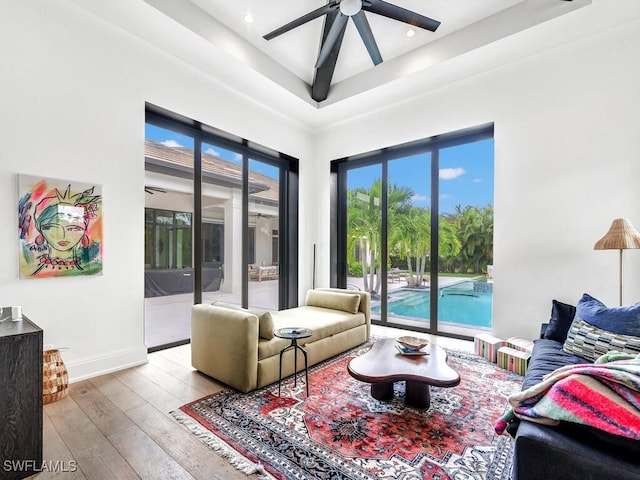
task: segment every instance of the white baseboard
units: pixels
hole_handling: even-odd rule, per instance
[[[106,355],[90,357],[66,363],[70,383],[76,382],[98,376],[111,373],[128,368],[144,364],[148,362],[147,353],[147,348],[144,346],[141,347],[113,352]]]

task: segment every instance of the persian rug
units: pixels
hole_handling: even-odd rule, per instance
[[[281,398],[276,384],[245,394],[232,390],[226,390],[190,403],[171,413],[177,420],[240,470],[268,479],[376,479],[501,480],[509,478],[513,449],[513,439],[495,434],[494,423],[504,413],[507,396],[519,389],[522,377],[506,371],[474,354],[448,350],[448,362],[461,376],[460,385],[450,388],[431,387],[431,405],[426,411],[404,406],[404,382],[395,383],[395,398],[387,403],[373,399],[370,394],[370,385],[353,379],[347,372],[347,364],[352,358],[365,352],[371,345],[365,345],[309,368],[310,393],[307,398],[303,377],[299,377],[295,388],[292,376],[282,382]]]

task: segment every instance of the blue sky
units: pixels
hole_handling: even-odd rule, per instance
[[[456,205],[472,205],[482,207],[493,205],[494,167],[494,139],[490,139],[440,150],[440,213],[454,213]],[[389,165],[390,182],[410,187],[414,193],[414,205],[427,208],[430,204],[430,154],[423,154],[391,161]],[[147,124],[145,128],[146,138],[169,146],[193,148],[193,138]],[[348,188],[364,187],[369,188],[374,180],[381,177],[381,166],[373,166],[348,171]],[[204,152],[214,154],[233,163],[240,164],[241,159],[238,153],[214,146],[204,145]],[[251,161],[250,168],[273,178],[277,178],[278,169],[260,162]]]
[[[456,205],[470,205],[482,207],[493,205],[494,169],[494,140],[490,139],[440,150],[440,199],[440,213],[454,213]],[[389,162],[389,182],[401,186],[408,186],[414,193],[414,205],[421,207],[430,207],[430,154],[424,154],[395,160]],[[348,188],[370,187],[374,180],[381,177],[381,166],[373,166],[364,168],[350,170],[348,174]]]

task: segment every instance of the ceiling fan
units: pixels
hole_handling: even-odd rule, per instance
[[[330,84],[335,68],[339,52],[349,18],[352,19],[365,45],[374,65],[382,64],[382,58],[366,16],[365,11],[409,24],[413,26],[429,30],[433,32],[439,27],[440,22],[412,11],[403,8],[380,0],[329,0],[327,4],[296,19],[263,36],[265,40],[270,40],[310,21],[321,16],[326,15],[320,51],[315,66],[315,74],[312,86],[312,98],[319,102],[327,98]]]

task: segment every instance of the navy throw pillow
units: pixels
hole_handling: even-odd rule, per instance
[[[576,310],[576,316],[593,326],[617,334],[640,337],[640,302],[630,306],[612,307],[608,307],[598,300],[585,293],[579,301]]]
[[[552,308],[549,323],[544,333],[544,338],[553,340],[564,343],[575,316],[576,311],[576,307],[553,299],[552,302]]]

